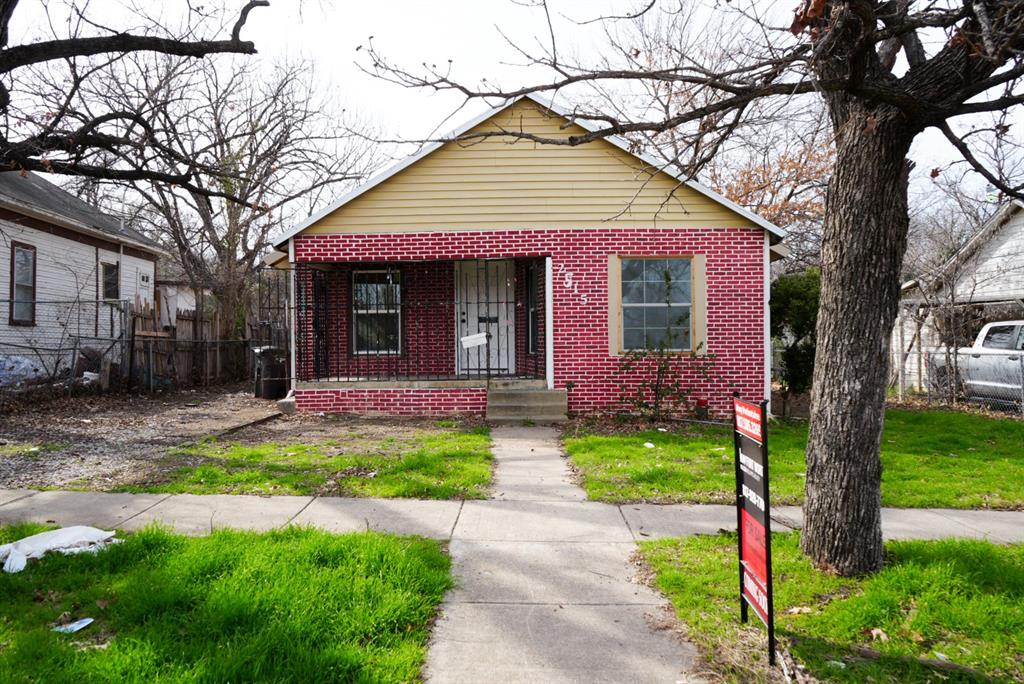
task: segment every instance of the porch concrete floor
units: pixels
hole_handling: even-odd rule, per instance
[[[696,682],[697,651],[672,631],[668,603],[661,595],[635,580],[631,557],[637,541],[735,529],[735,510],[728,506],[624,504],[619,506],[587,501],[576,486],[559,447],[556,430],[540,427],[501,427],[493,430],[496,469],[492,500],[467,502],[299,497],[140,495],[60,491],[0,490],[0,524],[28,520],[134,530],[156,520],[186,534],[205,534],[218,526],[263,530],[295,523],[341,532],[372,529],[448,540],[457,586],[446,598],[432,636],[425,674],[430,682]],[[1024,542],[1024,513],[922,509],[884,509],[882,530],[887,538],[970,537],[1001,542]],[[800,525],[800,508],[780,507],[775,510],[776,531]]]

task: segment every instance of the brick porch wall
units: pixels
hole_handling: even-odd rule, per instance
[[[637,384],[640,373],[622,374],[619,357],[608,353],[608,255],[655,256],[702,254],[706,256],[708,353],[714,357],[714,368],[707,375],[694,371],[686,373],[685,382],[695,389],[694,398],[707,399],[714,413],[728,416],[729,397],[734,390],[752,401],[764,397],[764,243],[763,230],[750,228],[598,228],[573,229],[312,235],[295,237],[295,255],[298,262],[404,261],[552,256],[553,267],[553,328],[555,387],[567,389],[571,412],[601,412],[622,406],[622,396]],[[457,400],[440,390],[398,390],[387,400],[402,403],[393,413],[416,413],[423,404],[435,413],[438,401],[449,402],[450,411],[482,412],[483,402]],[[363,403],[386,404],[356,390],[315,390],[337,394],[331,408],[312,407],[311,399],[298,398],[298,407],[313,410],[371,410]]]
[[[296,392],[296,408],[301,411],[336,413],[349,413],[399,415],[424,415],[428,416],[461,414],[480,415],[485,414],[487,389],[483,388],[438,388],[434,389],[414,388],[375,389],[303,389]]]

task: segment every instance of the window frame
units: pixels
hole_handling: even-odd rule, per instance
[[[1000,351],[1009,351],[1014,349],[1019,331],[1019,327],[1012,324],[991,325],[986,333],[985,337],[982,341],[982,348]],[[1002,346],[991,345],[987,344],[994,331],[1003,328],[1009,328],[1005,344]]]
[[[121,295],[120,262],[104,262],[100,261],[100,275],[101,295],[100,299],[105,302],[120,301]],[[116,283],[117,293],[115,297],[107,297],[107,268],[113,268],[116,273]]]
[[[666,348],[664,353],[686,355],[693,355],[695,351],[694,339],[695,333],[696,261],[693,255],[646,255],[642,256],[621,255],[617,257],[617,296],[618,319],[617,346],[620,354],[633,353],[657,352],[659,348],[631,348],[625,344],[625,308],[663,308],[686,307],[688,314],[687,346],[683,348]],[[623,284],[622,271],[625,261],[686,261],[689,266],[689,300],[688,304],[660,303],[627,303],[623,301]]]
[[[527,264],[525,275],[526,281],[525,293],[526,303],[526,354],[536,354],[539,343],[539,332],[537,314],[537,296],[538,292],[537,283],[538,270],[535,264]]]
[[[349,309],[351,321],[350,335],[351,339],[350,351],[355,356],[365,356],[392,357],[401,355],[403,347],[403,312],[401,291],[403,279],[401,269],[379,268],[354,268],[351,272],[350,283],[351,289],[350,294]],[[359,274],[368,274],[377,273],[394,274],[398,276],[399,295],[394,310],[360,310],[356,308],[356,279]],[[397,329],[396,348],[392,350],[358,350],[357,322],[359,314],[366,315],[372,315],[393,314],[397,319]]]
[[[12,326],[24,326],[28,327],[36,325],[37,283],[38,259],[38,252],[36,247],[30,244],[11,240],[10,245],[10,269],[9,312],[8,323]],[[27,300],[16,300],[15,290],[16,282],[16,254],[18,249],[32,253],[32,281],[31,285],[32,293],[30,304],[31,316],[27,319],[15,317],[15,303]]]

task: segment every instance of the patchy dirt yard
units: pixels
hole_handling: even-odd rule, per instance
[[[478,498],[486,496],[492,473],[487,430],[471,421],[350,417],[313,415],[281,416],[273,402],[258,400],[238,387],[208,392],[185,392],[149,397],[113,396],[66,399],[0,418],[0,488],[54,488],[111,491],[187,493],[307,494],[436,498]]]
[[[0,487],[67,487],[107,489],[151,470],[154,461],[169,448],[200,439],[278,413],[275,403],[254,398],[240,386],[206,390],[185,391],[151,396],[108,395],[55,400],[0,416]]]
[[[183,447],[169,449],[147,474],[117,486],[121,491],[208,494],[263,494],[324,495],[450,499],[486,498],[491,480],[492,461],[488,428],[474,421],[425,419],[365,418],[346,416],[296,415],[254,425],[218,439],[206,439]]]

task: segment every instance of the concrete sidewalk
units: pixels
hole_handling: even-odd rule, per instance
[[[425,673],[432,684],[467,682],[695,682],[696,649],[674,634],[668,601],[636,579],[631,559],[638,541],[735,529],[735,510],[732,506],[631,504],[618,506],[586,501],[584,492],[574,484],[553,429],[501,427],[492,431],[496,469],[492,500],[468,502],[337,498],[121,494],[57,491],[0,490],[0,524],[23,520],[134,530],[157,521],[185,534],[205,534],[218,527],[266,530],[292,524],[310,525],[333,531],[378,530],[448,540],[457,587],[448,594],[433,632]],[[888,539],[961,537],[989,539],[996,542],[1024,542],[1024,513],[918,509],[884,509],[882,530]],[[775,509],[775,530],[784,531],[800,526],[800,508],[784,507]]]
[[[218,527],[264,530],[293,523],[311,525],[333,531],[378,530],[445,540],[464,539],[480,540],[559,541],[567,534],[587,537],[606,535],[601,541],[634,541],[708,533],[735,528],[735,510],[730,506],[704,505],[607,504],[585,501],[582,494],[563,499],[541,493],[528,498],[507,499],[508,493],[496,486],[494,499],[486,501],[448,501],[280,496],[113,494],[90,492],[13,490],[0,490],[0,525],[25,520],[65,525],[80,524],[135,530],[155,520],[185,534],[206,534]],[[889,509],[883,509],[883,531],[887,539],[981,538],[1000,543],[1024,543],[1024,512],[941,509]],[[782,532],[799,526],[802,516],[799,507],[775,507],[775,530]]]

